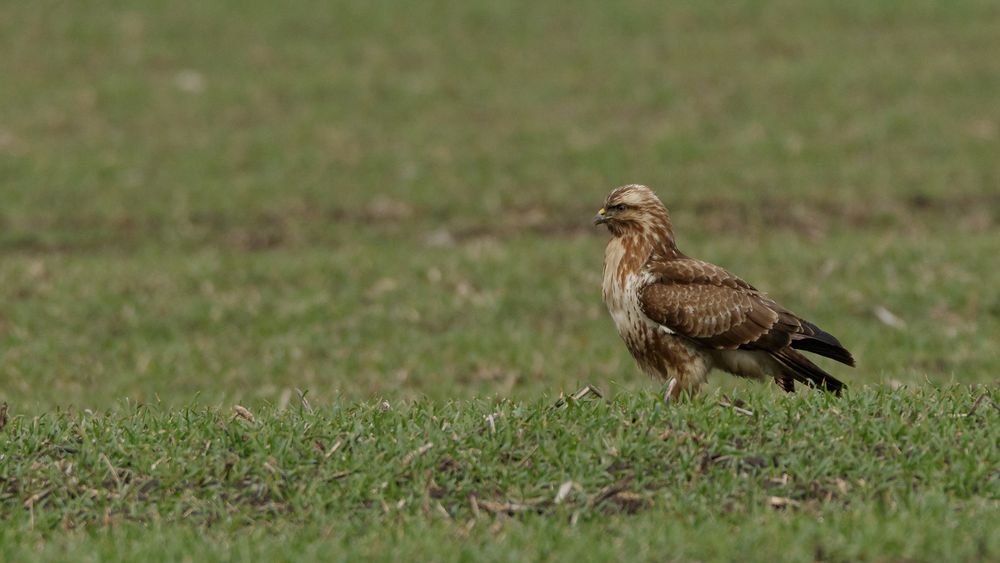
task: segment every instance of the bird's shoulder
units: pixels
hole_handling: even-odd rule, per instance
[[[741,278],[722,267],[705,261],[681,255],[664,256],[653,252],[642,267],[648,285],[657,284],[676,285],[680,286],[687,285],[711,286],[755,294],[761,294],[756,288]]]

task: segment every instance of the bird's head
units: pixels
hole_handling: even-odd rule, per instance
[[[672,229],[667,209],[652,190],[643,185],[631,184],[616,188],[608,195],[603,206],[594,218],[594,225],[605,225],[613,235],[618,236],[660,232],[664,232],[669,240],[673,240]]]

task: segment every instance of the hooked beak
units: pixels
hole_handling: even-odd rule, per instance
[[[607,217],[605,208],[602,207],[595,216],[592,223],[596,226],[597,225],[603,224],[607,222]]]

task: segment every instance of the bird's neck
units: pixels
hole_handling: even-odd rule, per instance
[[[658,233],[640,230],[635,230],[613,237],[609,243],[606,252],[605,267],[611,270],[618,279],[623,281],[628,275],[638,273],[651,256],[655,255],[660,259],[671,259],[683,256],[675,245],[672,234],[668,231]],[[611,272],[606,271],[606,276]]]
[[[643,256],[643,261],[654,252],[664,258],[670,258],[681,255],[676,245],[673,233],[667,221],[665,224],[652,226],[638,226],[615,233],[615,237],[631,256]]]

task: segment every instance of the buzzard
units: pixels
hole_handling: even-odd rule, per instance
[[[620,335],[643,372],[670,382],[667,399],[675,399],[683,390],[694,394],[706,380],[709,371],[716,368],[738,376],[761,380],[770,377],[787,392],[793,392],[796,381],[839,394],[845,385],[806,358],[800,351],[812,352],[854,367],[854,359],[835,337],[784,308],[761,291],[721,267],[686,256],[677,247],[667,209],[651,189],[641,185],[627,185],[612,190],[593,222],[607,227],[612,235],[604,253],[603,298]]]

